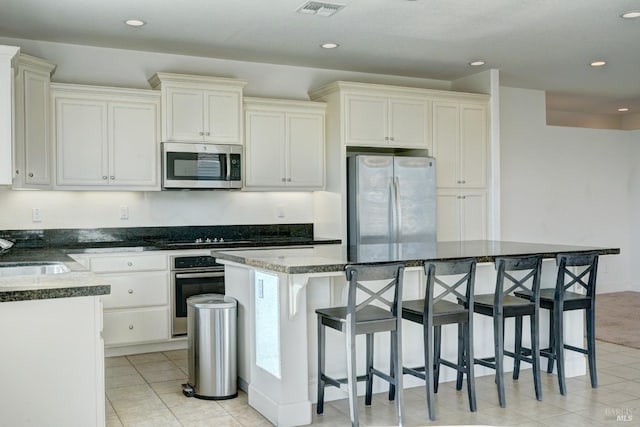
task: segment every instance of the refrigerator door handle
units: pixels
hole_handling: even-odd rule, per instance
[[[394,179],[395,201],[396,219],[395,224],[396,228],[395,239],[395,243],[400,243],[402,240],[402,234],[401,236],[402,228],[402,209],[399,197],[400,193],[400,186],[399,177],[395,176]]]
[[[396,220],[396,214],[395,191],[394,181],[393,183],[394,178],[392,176],[389,182],[389,214],[388,216],[390,235],[389,243],[395,243],[396,239],[396,230],[395,226]]]

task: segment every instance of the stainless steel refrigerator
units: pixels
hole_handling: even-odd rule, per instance
[[[426,247],[435,245],[436,237],[436,210],[435,159],[430,157],[366,154],[359,154],[348,157],[347,167],[348,175],[348,235],[349,257],[352,262],[362,262],[389,259],[403,259],[407,251],[422,250]]]

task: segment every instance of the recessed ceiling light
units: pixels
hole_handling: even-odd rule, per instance
[[[622,108],[618,108],[618,110],[616,111],[621,112],[628,112],[629,110],[629,108],[624,107]]]
[[[640,17],[640,11],[635,10],[633,11],[629,11],[622,14],[621,17],[627,19],[631,19]]]
[[[590,63],[590,66],[593,67],[601,67],[607,64],[607,62],[602,60],[598,60],[600,61],[594,61]]]
[[[474,66],[475,67],[485,65],[485,61],[480,60],[470,61],[469,64],[470,66]]]
[[[125,21],[125,23],[126,25],[134,27],[140,27],[145,25],[146,23],[147,22],[137,19],[129,19]]]
[[[332,49],[336,48],[340,46],[338,43],[332,42],[328,42],[320,45],[321,48],[328,49]]]

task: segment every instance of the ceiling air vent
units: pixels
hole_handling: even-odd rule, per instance
[[[346,5],[314,1],[308,1],[299,7],[296,11],[298,13],[314,15],[325,17],[329,17],[333,15],[343,8]]]

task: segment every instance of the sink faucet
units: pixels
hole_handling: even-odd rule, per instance
[[[14,244],[13,242],[0,238],[0,253],[3,253],[9,250]]]

